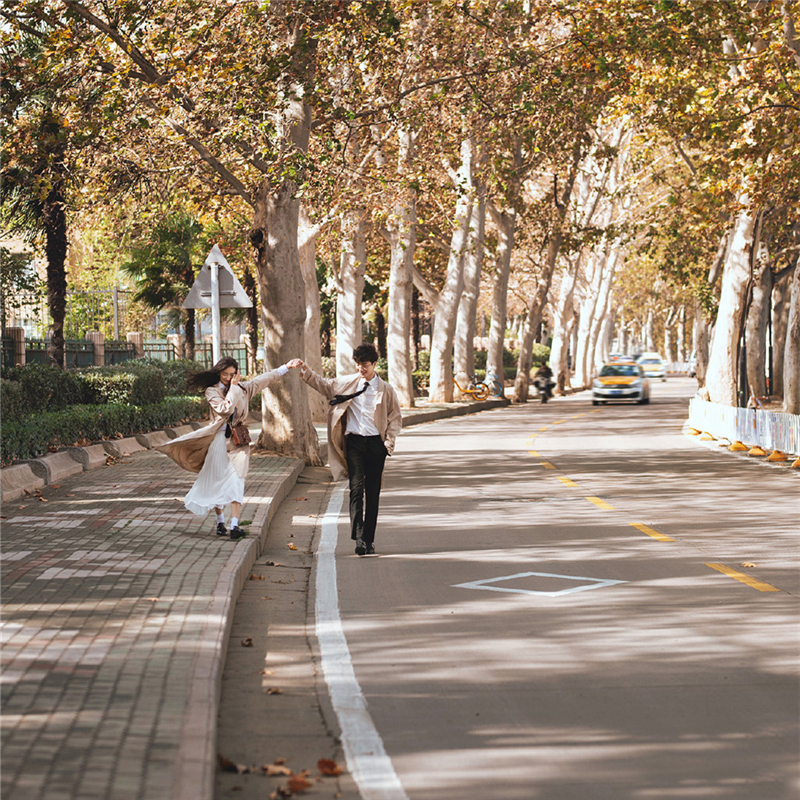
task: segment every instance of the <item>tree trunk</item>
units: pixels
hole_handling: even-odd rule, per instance
[[[257,357],[259,333],[258,328],[258,286],[250,269],[246,266],[243,270],[243,278],[242,285],[253,306],[244,310],[247,341],[247,375],[254,376],[258,374]],[[194,349],[194,339],[191,347]],[[187,337],[187,348],[188,346],[188,335]]]
[[[516,220],[516,210],[512,208],[502,212],[492,208],[492,217],[496,225],[498,237],[496,267],[493,283],[491,314],[487,355],[487,373],[495,373],[502,384],[505,379],[503,361],[507,315],[508,288],[510,272],[511,259],[514,243]]]
[[[644,332],[645,343],[644,348],[647,352],[651,352],[655,351],[654,320],[654,314],[653,309],[648,309]]]
[[[196,312],[194,308],[185,309],[184,330],[185,334],[184,339],[184,358],[188,360],[194,360],[195,356],[196,334]],[[255,374],[249,370],[248,365],[248,374]]]
[[[316,270],[316,240],[319,234],[319,228],[313,224],[305,208],[301,203],[299,214],[298,245],[298,256],[303,280],[306,315],[304,329],[304,361],[315,372],[322,375],[321,311],[320,296]],[[324,397],[319,392],[308,392],[309,407],[312,420],[319,423],[326,421],[328,407]]]
[[[47,280],[49,313],[52,319],[51,341],[47,351],[51,363],[61,368],[65,368],[64,326],[67,298],[66,259],[68,244],[67,223],[60,182],[54,185],[43,204],[43,221],[46,235],[45,248],[47,263]]]
[[[481,183],[475,187],[477,199],[473,206],[464,271],[464,287],[460,300],[458,309],[454,345],[454,364],[457,377],[461,384],[475,373],[474,354],[474,340],[476,333],[476,316],[484,251],[485,218],[486,204],[485,187]]]
[[[705,387],[708,364],[710,339],[709,324],[701,304],[697,302],[695,308],[693,339],[695,358],[696,379],[698,383],[698,387]]]
[[[548,254],[542,272],[539,277],[536,288],[530,300],[523,330],[515,380],[514,402],[519,403],[527,402],[529,395],[530,372],[532,368],[533,357],[532,352],[535,336],[541,324],[542,312],[549,293],[556,261],[563,238],[560,232],[551,236],[548,245]]]
[[[605,268],[608,258],[608,248],[592,254],[593,268],[588,282],[587,295],[581,304],[576,349],[573,367],[573,374],[574,378],[572,384],[574,388],[582,389],[586,387],[589,381],[592,367],[593,348],[592,335],[598,304],[602,301],[604,307],[606,298],[601,298],[601,286],[603,282]]]
[[[357,207],[342,214],[342,240],[340,262],[337,284],[336,346],[336,370],[338,376],[351,374],[356,370],[352,358],[353,350],[362,342],[363,334],[362,300],[366,269],[366,227],[365,210]]]
[[[783,397],[783,412],[789,414],[800,414],[800,268],[796,265],[792,281],[786,337],[786,344],[783,363],[783,384],[784,388]]]
[[[747,375],[748,385],[757,398],[767,396],[767,371],[766,367],[767,345],[767,322],[770,310],[773,278],[773,274],[770,266],[764,266],[754,280],[752,295],[746,325],[747,369]]]
[[[610,328],[611,290],[620,252],[618,242],[614,242],[604,262],[603,274],[599,289],[599,295],[591,329],[589,346],[587,350],[587,372],[585,385],[590,388],[592,379],[602,365],[606,362],[608,355],[607,341]]]
[[[458,192],[455,214],[455,228],[452,235],[444,285],[440,293],[436,309],[436,317],[432,336],[429,397],[432,402],[452,402],[454,389],[452,351],[457,311],[463,287],[463,271],[473,205],[472,189],[473,183],[472,172],[475,144],[474,138],[470,137],[461,143],[461,162],[454,184]]]
[[[381,307],[375,306],[375,345],[380,358],[387,358],[386,320]]]
[[[416,243],[416,191],[411,185],[404,185],[398,192],[393,208],[393,213],[387,223],[387,237],[390,244],[390,274],[387,341],[389,381],[396,391],[401,407],[414,408],[414,393],[410,354],[410,309],[412,293],[412,268]],[[401,176],[407,173],[413,162],[413,133],[409,130],[404,129],[399,131],[398,171]]]
[[[753,241],[754,217],[743,210],[736,219],[725,258],[720,299],[706,378],[706,385],[710,400],[716,403],[732,406],[737,406],[737,381],[739,366],[739,341],[750,272],[750,251]]]
[[[562,275],[560,293],[554,313],[554,328],[550,359],[550,365],[556,385],[556,391],[561,394],[565,393],[569,380],[568,356],[571,330],[575,315],[575,311],[573,303],[575,286],[579,267],[579,261],[577,257],[566,264]]]
[[[686,360],[686,310],[685,305],[681,305],[678,314],[676,339],[677,359],[680,364],[685,364]]]
[[[772,361],[773,373],[773,394],[783,399],[784,373],[784,361],[793,274],[797,266],[787,269],[780,273],[775,281],[772,298],[773,357]]]

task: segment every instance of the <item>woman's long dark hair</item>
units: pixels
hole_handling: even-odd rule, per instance
[[[187,382],[188,389],[193,392],[196,391],[202,391],[220,382],[220,373],[224,370],[230,367],[234,367],[238,373],[239,368],[237,361],[231,357],[223,357],[208,370],[193,375]]]

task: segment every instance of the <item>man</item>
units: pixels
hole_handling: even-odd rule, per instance
[[[372,344],[363,343],[352,352],[358,373],[329,380],[315,373],[299,358],[286,363],[289,368],[301,368],[301,379],[329,400],[328,418],[328,454],[333,480],[349,477],[351,538],[355,540],[355,553],[360,556],[375,554],[374,542],[383,469],[386,456],[393,453],[396,437],[401,428],[401,414],[399,402],[393,387],[376,374],[377,351]]]

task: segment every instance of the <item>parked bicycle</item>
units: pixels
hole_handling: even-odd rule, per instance
[[[487,399],[489,395],[489,388],[484,382],[478,382],[475,376],[471,377],[466,388],[462,387],[459,383],[455,375],[453,377],[455,385],[461,393],[469,395],[475,400],[479,401]]]
[[[488,387],[490,395],[496,397],[504,397],[505,395],[504,386],[496,374],[493,372],[488,374],[485,382]]]

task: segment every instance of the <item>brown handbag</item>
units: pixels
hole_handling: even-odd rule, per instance
[[[245,424],[239,423],[239,424],[230,426],[231,436],[234,446],[250,445],[251,441],[249,430]]]

